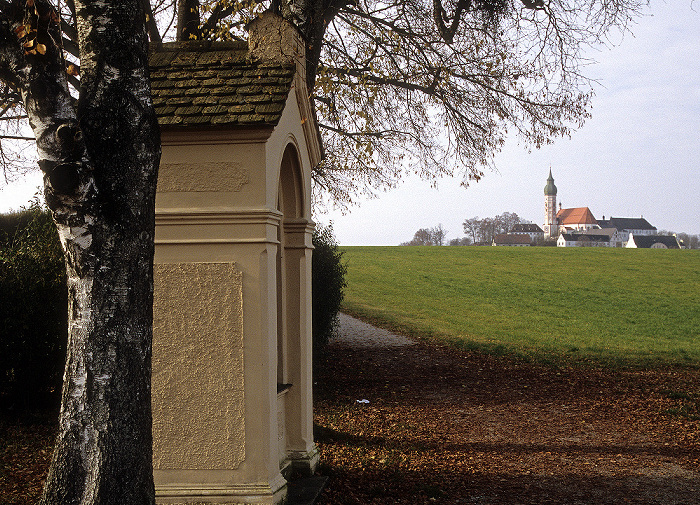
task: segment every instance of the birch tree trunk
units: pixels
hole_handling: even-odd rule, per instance
[[[100,504],[153,504],[150,378],[152,325],[152,271],[154,247],[155,186],[160,155],[159,131],[150,98],[144,13],[139,0],[76,0],[80,51],[80,94],[77,106],[67,91],[66,65],[56,41],[60,41],[58,18],[49,0],[0,0],[0,79],[20,92],[36,137],[40,166],[44,174],[46,200],[53,213],[65,253],[68,276],[69,312],[68,348],[57,441],[41,503],[45,505]]]

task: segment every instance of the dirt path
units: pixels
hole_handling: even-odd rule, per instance
[[[557,369],[405,341],[404,337],[392,337],[390,346],[380,345],[388,337],[382,332],[372,332],[355,321],[343,319],[343,337],[331,343],[323,372],[317,374],[315,414],[324,472],[332,477],[324,498],[326,504],[409,503],[521,504],[700,504],[700,372],[687,370],[623,371]]]

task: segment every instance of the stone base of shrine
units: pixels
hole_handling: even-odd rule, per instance
[[[289,470],[294,477],[309,477],[313,476],[319,464],[319,450],[315,444],[309,452],[293,451],[289,451],[287,454],[289,466]]]
[[[287,498],[287,482],[281,475],[274,482],[266,483],[196,486],[179,486],[173,485],[156,487],[156,504],[182,505],[224,504],[229,505],[239,504],[244,505],[276,505],[285,503]]]

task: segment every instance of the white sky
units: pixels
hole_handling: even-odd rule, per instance
[[[593,54],[598,63],[587,68],[586,75],[600,81],[593,102],[593,117],[570,139],[558,139],[555,144],[529,153],[515,142],[509,143],[496,159],[499,172],[488,172],[481,181],[463,189],[457,179],[442,179],[436,189],[415,178],[407,178],[400,187],[371,200],[363,200],[347,214],[332,212],[315,216],[316,221],[327,224],[332,221],[340,245],[395,245],[411,239],[417,229],[443,224],[449,239],[463,236],[462,221],[472,217],[490,217],[508,211],[542,226],[544,216],[544,186],[551,166],[558,192],[558,200],[566,207],[588,206],[596,217],[644,217],[657,228],[700,235],[700,3],[692,0],[652,1],[651,15],[638,20],[632,35],[627,34],[615,47]],[[27,204],[42,181],[39,172],[7,185],[0,179],[0,213]]]
[[[417,178],[409,178],[397,189],[382,194],[376,199],[363,201],[346,215],[336,211],[315,216],[315,221],[327,224],[332,221],[340,245],[397,245],[412,238],[416,230],[441,224],[448,232],[447,240],[463,236],[462,221],[472,217],[491,217],[508,211],[542,226],[544,219],[544,188],[550,167],[558,190],[558,200],[565,207],[589,206],[595,217],[643,217],[659,229],[700,234],[700,1],[652,1],[651,15],[641,19],[615,47],[592,54],[598,63],[587,68],[585,74],[600,81],[593,102],[592,118],[569,139],[557,139],[554,144],[528,154],[524,147],[512,142],[495,158],[499,173],[487,172],[481,181],[463,189],[458,179],[443,179],[436,190]]]

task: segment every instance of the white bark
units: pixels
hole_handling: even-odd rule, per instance
[[[57,442],[41,503],[46,505],[95,504],[154,504],[151,443],[150,385],[152,307],[152,272],[156,173],[160,154],[158,127],[150,100],[145,23],[140,0],[76,1],[81,51],[81,92],[77,112],[69,95],[61,48],[49,42],[46,54],[26,54],[17,28],[33,22],[44,41],[61,40],[49,0],[35,0],[36,11],[27,10],[27,2],[20,0],[7,3],[0,0],[0,79],[19,90],[37,139],[40,166],[44,172],[46,200],[53,212],[65,254],[68,276],[69,306],[68,351]]]

